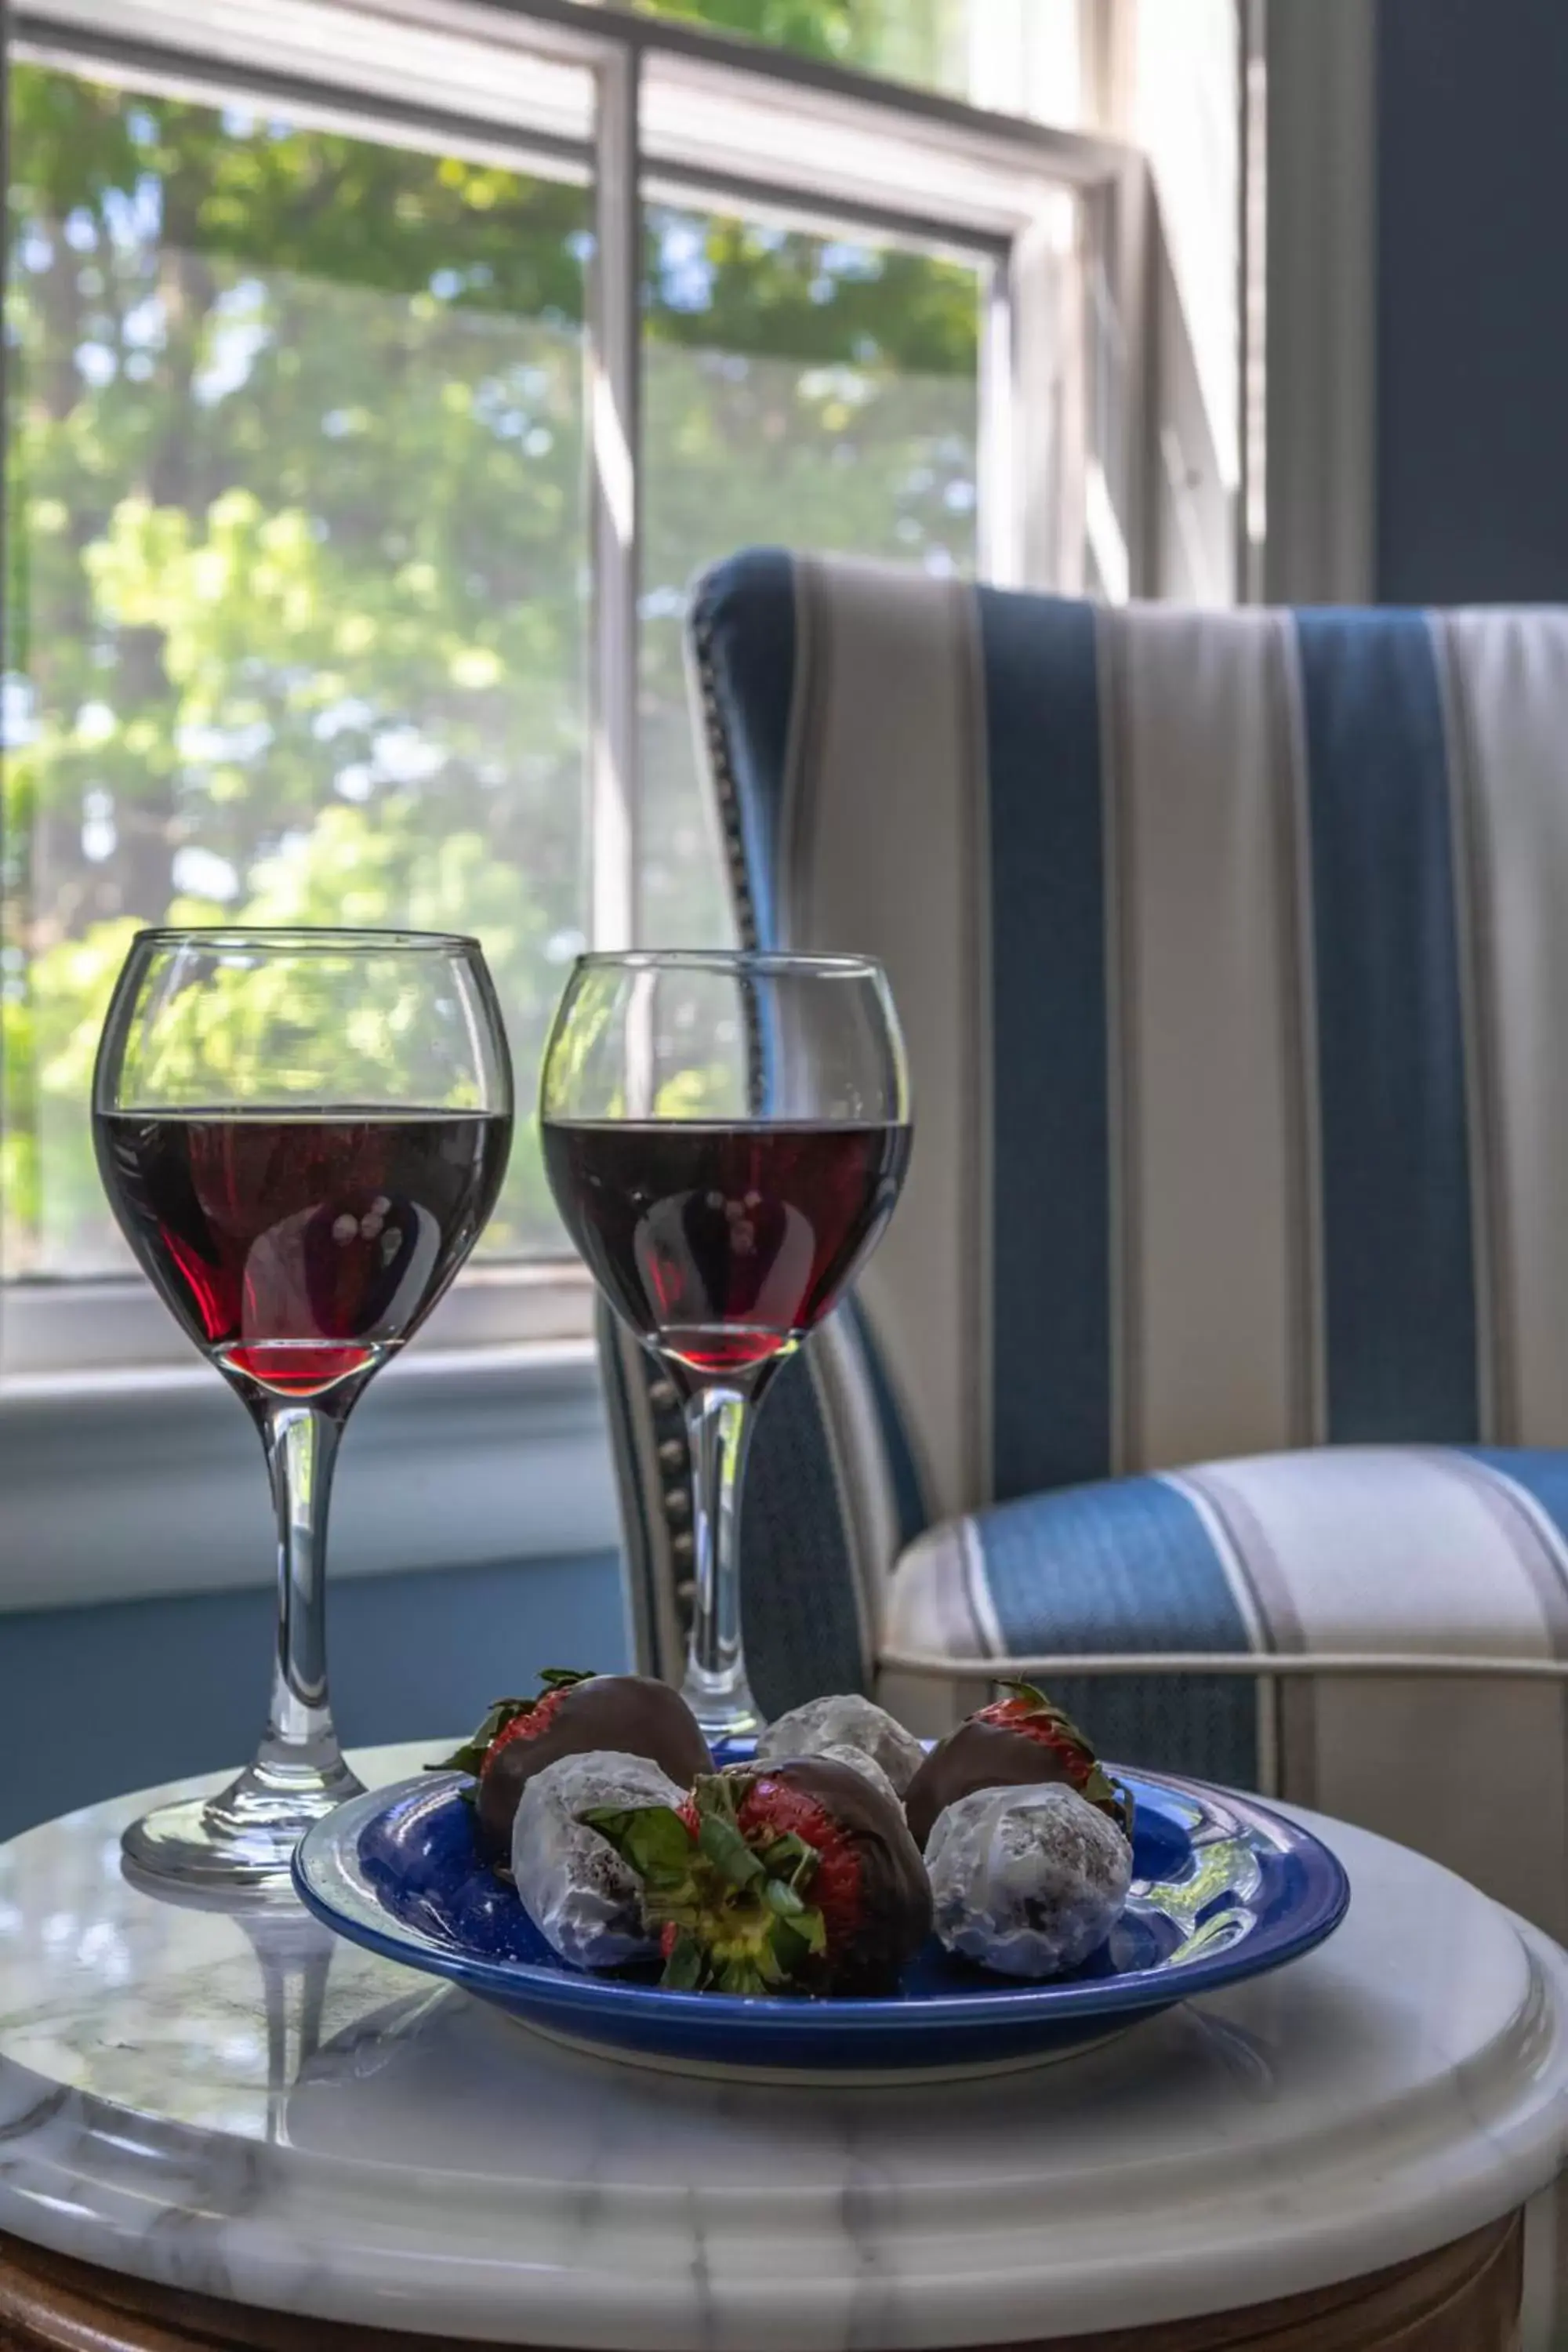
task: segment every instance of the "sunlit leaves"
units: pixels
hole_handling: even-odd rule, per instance
[[[894,247],[870,247],[721,215],[704,216],[655,207],[649,214],[647,272],[656,299],[658,339],[742,353],[787,354],[793,362],[877,372],[971,376],[974,370],[978,329],[974,271],[969,266]]]
[[[648,13],[705,24],[805,55],[856,65],[927,86],[953,88],[963,95],[972,9],[986,7],[988,0],[635,0]]]
[[[647,13],[710,25],[716,28],[741,33],[811,56],[847,60],[856,53],[856,0],[637,0]]]
[[[11,478],[3,901],[6,1101],[0,1125],[5,1266],[76,1271],[101,1251],[106,1223],[87,1145],[84,1084],[107,991],[136,919],[398,922],[479,930],[498,974],[528,1103],[544,1022],[584,919],[583,795],[588,535],[580,326],[592,241],[591,192],[477,163],[122,90],[23,64],[12,75]],[[653,798],[645,829],[657,920],[677,937],[710,919],[717,863],[697,814],[674,618],[696,562],[757,536],[946,560],[966,539],[943,503],[973,465],[949,422],[971,396],[976,315],[973,274],[951,262],[722,219],[649,214],[646,738]],[[868,62],[866,0],[740,0],[710,20]],[[494,1234],[504,1246],[554,1234],[536,1155],[522,1142]]]

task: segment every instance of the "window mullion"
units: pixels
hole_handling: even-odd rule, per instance
[[[588,442],[593,521],[594,635],[589,782],[590,934],[595,948],[631,945],[637,929],[639,813],[637,722],[640,426],[640,228],[637,51],[628,45],[599,67],[596,129],[595,239],[588,337]]]
[[[0,550],[5,553],[0,563],[0,669],[11,670],[14,622],[9,602],[13,575],[10,509],[12,466],[11,414],[13,349],[9,337],[0,335]],[[4,7],[0,5],[0,179],[9,212],[11,182],[11,45],[7,38]],[[0,950],[11,948],[11,916],[15,914],[19,933],[21,925],[20,891],[14,908],[5,906],[5,870],[11,865],[12,844],[8,836],[12,814],[7,776],[0,765]],[[7,1268],[4,1256],[7,1213],[4,1185],[4,1155],[0,1155],[0,1370],[4,1369],[7,1334]],[[11,237],[8,233],[0,249],[0,318],[9,314]],[[4,1043],[0,1039],[0,1142],[9,1108]],[[0,763],[9,759],[9,745],[0,743]],[[26,988],[28,976],[18,973],[13,984]]]
[[[1014,292],[1010,268],[993,267],[984,298],[984,316],[979,341],[978,476],[978,568],[981,579],[998,586],[1024,585],[1023,482],[1020,465],[1021,417],[1016,385]]]
[[[1128,587],[1132,597],[1158,594],[1158,519],[1152,492],[1161,410],[1161,357],[1155,328],[1154,248],[1155,216],[1152,176],[1146,162],[1141,156],[1129,163],[1112,184],[1117,233],[1115,296],[1121,325],[1120,461],[1122,476],[1122,521],[1129,559]]]
[[[1013,242],[1006,272],[1008,327],[1006,383],[987,397],[1010,400],[1011,471],[1007,491],[1012,506],[1012,584],[1074,594],[1083,588],[1083,530],[1081,478],[1085,436],[1084,348],[1079,254],[1085,232],[1085,201],[1062,191],[1051,196]],[[987,351],[982,367],[1000,368],[1000,355]]]

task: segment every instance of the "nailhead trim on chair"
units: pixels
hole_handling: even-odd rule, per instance
[[[690,1572],[696,1551],[689,1524],[692,1509],[689,1455],[676,1389],[652,1358],[638,1350],[645,1384],[644,1396],[655,1434],[655,1457],[665,1482],[661,1495],[663,1528],[647,1529],[647,1539],[654,1572],[668,1562],[675,1612],[683,1640],[689,1631],[696,1590]],[[755,910],[746,877],[738,795],[718,707],[711,655],[711,615],[700,595],[692,613],[691,639],[703,738],[718,805],[737,935],[743,947],[758,945]],[[666,1671],[678,1670],[675,1661],[644,1661],[639,1664],[663,1664]]]
[[[717,798],[729,870],[731,895],[741,946],[752,949],[759,945],[754,908],[745,868],[738,791],[730,760],[726,736],[719,709],[712,658],[712,611],[700,592],[693,604],[690,626],[705,747]]]

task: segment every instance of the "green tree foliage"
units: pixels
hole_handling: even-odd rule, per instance
[[[543,1025],[583,921],[587,549],[582,334],[592,205],[583,187],[136,92],[25,65],[13,70],[3,918],[0,1190],[5,1271],[74,1272],[115,1260],[86,1134],[86,1087],[107,991],[138,920],[395,922],[478,930],[498,974],[529,1105]],[[650,797],[645,886],[651,926],[669,937],[710,933],[721,921],[716,868],[702,827],[679,683],[679,609],[696,565],[758,536],[963,565],[972,552],[976,276],[962,263],[833,241],[724,217],[653,211],[648,221],[645,723]],[[500,1250],[559,1245],[535,1151],[525,1133],[490,1243]],[[843,0],[781,0],[743,29],[799,20],[833,48]]]
[[[928,86],[961,89],[960,73],[970,0],[636,0],[649,14],[705,24],[716,29],[741,34],[801,54],[849,64]]]

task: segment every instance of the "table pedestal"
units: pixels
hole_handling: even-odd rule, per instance
[[[1243,2311],[1150,2328],[1050,2339],[1049,2352],[1511,2352],[1517,2341],[1522,2231],[1517,2214],[1445,2250],[1362,2280]],[[451,2339],[294,2318],[159,2288],[0,2237],[0,2345],[5,2352],[451,2352]],[[994,2352],[1046,2352],[1034,2346],[994,2347]]]

